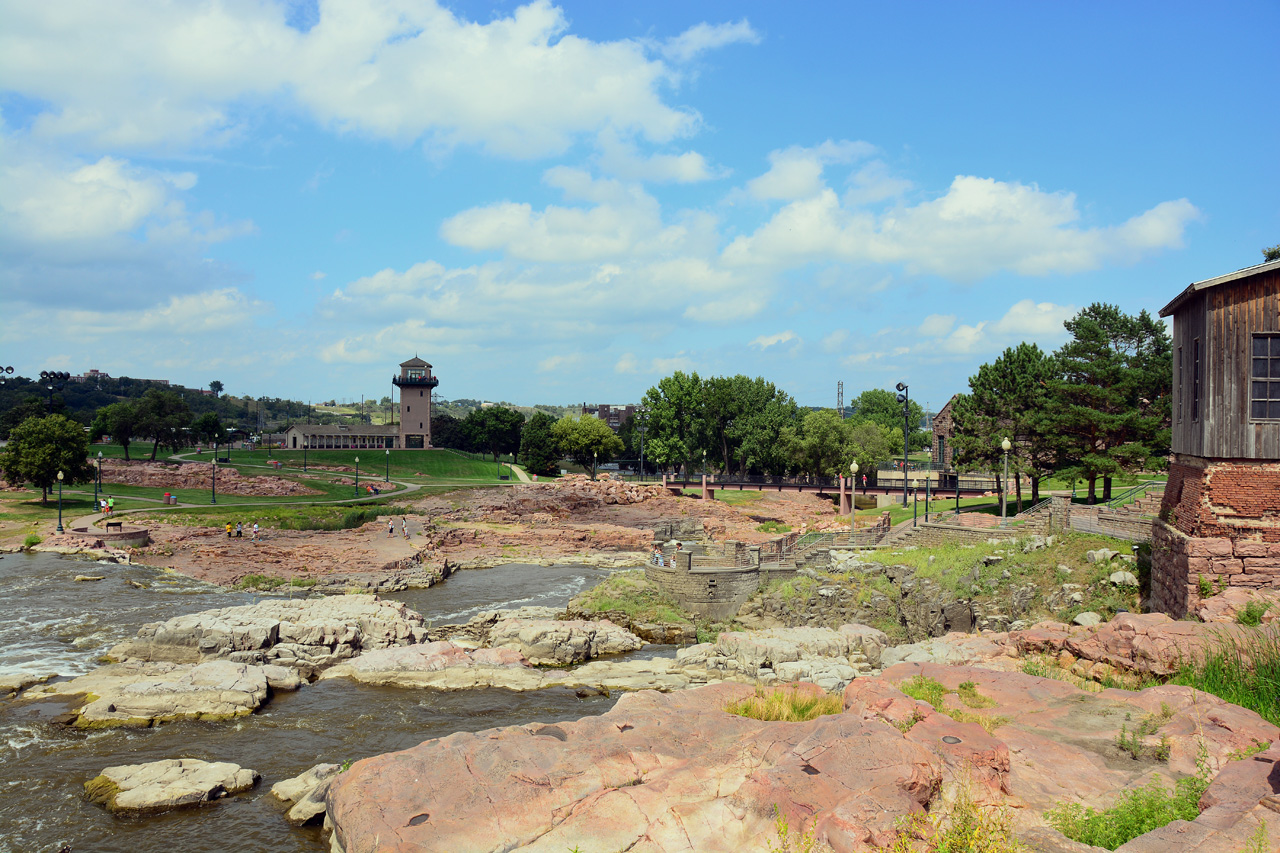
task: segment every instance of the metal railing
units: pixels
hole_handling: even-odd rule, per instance
[[[1027,518],[1042,511],[1046,511],[1051,504],[1052,498],[1045,498],[1012,517],[1017,518]]]
[[[1165,483],[1158,481],[1148,481],[1125,490],[1103,505],[1109,509],[1118,509],[1141,499],[1147,495],[1150,491],[1156,488],[1164,488]]]

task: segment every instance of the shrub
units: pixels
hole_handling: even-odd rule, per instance
[[[843,702],[840,696],[797,690],[793,685],[768,691],[758,686],[754,695],[728,704],[725,709],[729,713],[761,721],[806,722],[823,715],[843,713]]]
[[[1050,824],[1072,840],[1112,850],[1139,836],[1177,820],[1193,821],[1199,814],[1198,802],[1209,783],[1207,766],[1201,761],[1199,774],[1178,780],[1172,789],[1168,789],[1158,778],[1154,778],[1143,788],[1122,792],[1116,805],[1101,811],[1083,807],[1077,803],[1065,804],[1050,810],[1045,815]]]
[[[826,845],[818,846],[813,826],[806,830],[802,828],[801,832],[793,839],[789,822],[776,805],[774,809],[775,817],[775,831],[778,839],[776,847],[772,840],[767,840],[767,846],[769,853],[813,853],[820,849],[826,849]]]
[[[757,526],[756,530],[760,532],[781,534],[790,532],[792,530],[791,526],[775,520],[767,520]]]
[[[28,549],[32,548],[42,542],[42,537],[33,533],[26,536],[23,541],[23,548]]]
[[[963,682],[956,691],[951,691],[935,679],[925,676],[915,676],[898,685],[902,692],[911,697],[926,702],[939,712],[950,717],[957,722],[979,724],[989,733],[1010,721],[1008,717],[977,714],[963,709],[947,708],[944,704],[944,697],[949,693],[954,692],[958,694],[962,702],[971,708],[988,708],[996,704],[993,700],[977,692],[976,685],[972,682]]]
[[[933,808],[926,814],[916,814],[902,818],[898,826],[898,835],[889,853],[1019,853],[1027,848],[1014,836],[1012,816],[1005,806],[981,809],[974,801],[967,784],[960,784],[954,801],[949,807]]]
[[[250,574],[243,577],[236,586],[240,589],[245,589],[270,590],[285,584],[287,580],[279,577],[257,574]]]
[[[1263,617],[1271,608],[1271,604],[1264,604],[1255,600],[1248,601],[1244,608],[1237,612],[1236,620],[1239,624],[1252,627],[1256,627],[1260,625]]]

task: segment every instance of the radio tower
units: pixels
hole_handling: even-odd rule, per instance
[[[843,380],[837,382],[837,408],[840,414],[841,419],[843,420],[845,416],[844,410],[843,393]]]

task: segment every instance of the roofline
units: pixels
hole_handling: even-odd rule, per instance
[[[1280,259],[1273,261],[1268,261],[1233,272],[1197,282],[1192,283],[1177,296],[1172,301],[1159,311],[1159,316],[1166,317],[1173,313],[1184,302],[1192,296],[1199,292],[1218,285],[1262,273],[1280,269]]]

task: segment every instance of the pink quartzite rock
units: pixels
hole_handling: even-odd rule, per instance
[[[336,846],[345,853],[508,850],[529,853],[624,849],[640,853],[749,853],[778,847],[772,820],[775,807],[795,833],[809,829],[836,853],[881,849],[893,843],[900,817],[937,804],[944,787],[966,782],[979,803],[1007,803],[1019,830],[1052,841],[1041,849],[1072,849],[1044,823],[1043,812],[1066,801],[1106,808],[1124,790],[1194,772],[1197,747],[1203,742],[1211,772],[1227,769],[1205,796],[1206,814],[1183,830],[1199,839],[1198,853],[1239,853],[1239,825],[1256,822],[1273,783],[1280,789],[1280,746],[1240,763],[1240,751],[1262,741],[1280,742],[1280,731],[1256,715],[1189,688],[1165,686],[1141,692],[1080,690],[1067,683],[1011,671],[902,662],[874,678],[858,678],[844,690],[844,712],[803,723],[769,723],[729,715],[724,705],[753,691],[744,685],[720,684],[666,695],[648,691],[625,695],[610,713],[555,725],[537,724],[450,735],[401,752],[365,759],[334,779],[327,797]],[[1137,760],[1116,746],[1117,735],[1153,715],[1162,721]],[[937,680],[947,692],[938,709],[903,695],[898,686],[915,675]],[[983,701],[963,703],[957,689],[970,681]],[[1167,737],[1170,754],[1167,763],[1151,753]],[[1185,849],[1166,839],[1160,853]]]

